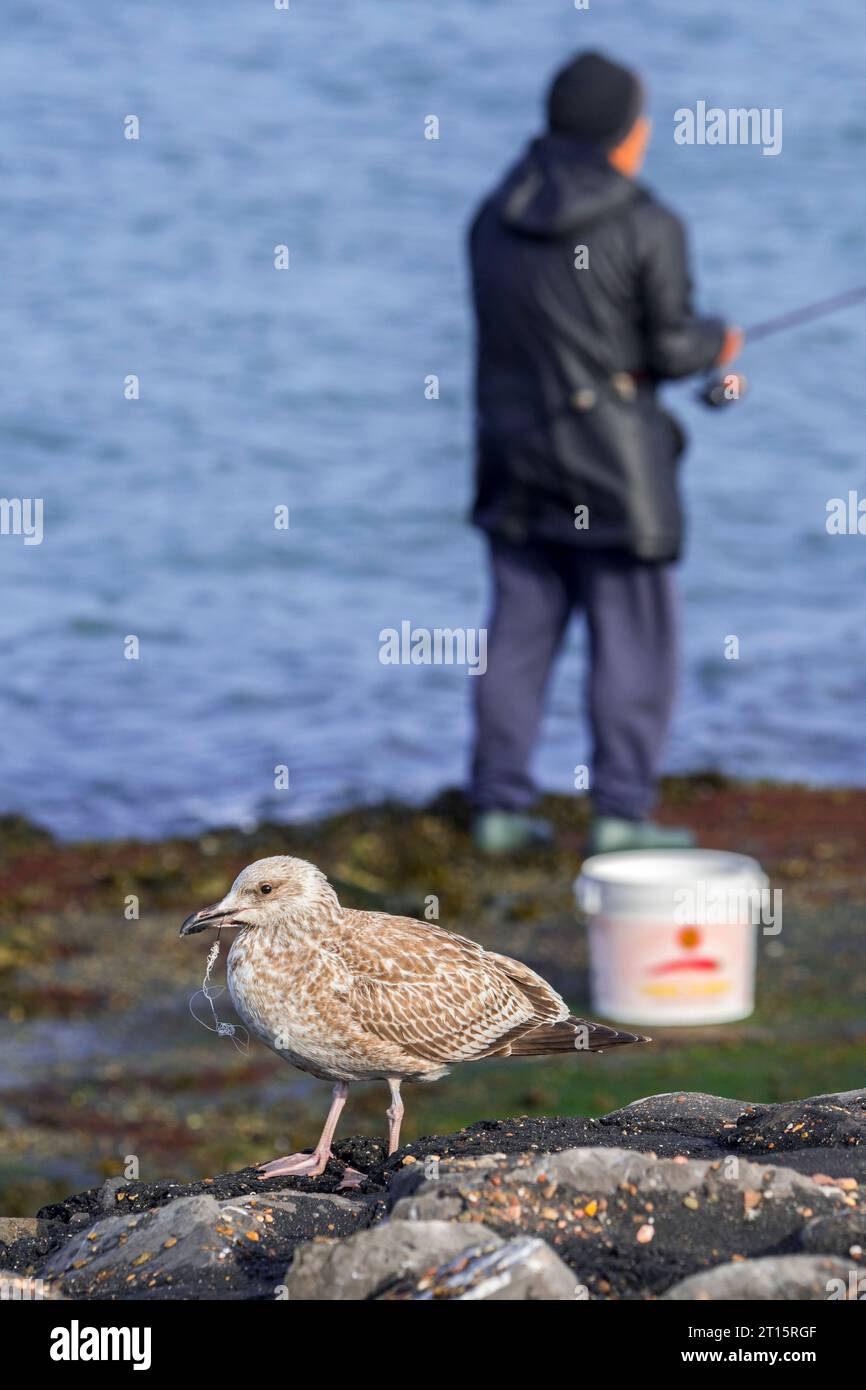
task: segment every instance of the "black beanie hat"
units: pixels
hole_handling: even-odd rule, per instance
[[[596,52],[583,52],[575,58],[556,75],[548,93],[548,122],[551,130],[577,137],[597,145],[606,150],[614,147],[628,134],[639,114],[643,103],[643,89],[639,78],[628,69],[612,62]]]

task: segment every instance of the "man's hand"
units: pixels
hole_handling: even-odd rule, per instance
[[[715,361],[715,366],[722,367],[733,361],[741,353],[744,342],[744,331],[737,327],[729,326],[726,330],[722,348]]]

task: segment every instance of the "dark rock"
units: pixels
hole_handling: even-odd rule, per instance
[[[85,1211],[78,1211],[72,1213],[67,1223],[57,1222],[57,1226],[64,1226],[67,1236],[84,1227],[89,1227],[92,1223],[93,1218],[91,1214]]]
[[[105,1211],[113,1211],[117,1205],[116,1196],[119,1191],[125,1191],[129,1186],[129,1180],[122,1177],[111,1177],[104,1182],[98,1193],[98,1206]]]
[[[773,1105],[751,1105],[745,1108],[730,1141],[730,1146],[739,1152],[764,1159],[765,1154],[784,1155],[783,1161],[805,1172],[824,1172],[834,1176],[853,1176],[866,1183],[866,1091],[856,1091]]]
[[[65,1223],[35,1218],[13,1218],[0,1218],[0,1265],[21,1275],[31,1275],[47,1256],[66,1242],[70,1230]]]
[[[336,1196],[281,1192],[219,1202],[212,1196],[200,1194],[180,1198],[153,1209],[122,1218],[115,1216],[104,1217],[45,1261],[42,1273],[73,1298],[223,1298],[274,1299],[295,1244],[321,1236],[333,1237],[350,1235],[369,1216],[368,1206]]]
[[[0,1219],[0,1244],[8,1246],[23,1238],[31,1238],[48,1233],[56,1223],[49,1222],[32,1217],[6,1217]]]
[[[827,1216],[817,1216],[807,1223],[802,1233],[801,1242],[804,1251],[838,1255],[846,1257],[862,1266],[866,1276],[866,1210],[846,1208]]]
[[[154,1182],[110,1179],[99,1188],[93,1188],[42,1208],[37,1214],[40,1218],[69,1222],[81,1212],[93,1220],[105,1214],[124,1215],[161,1206],[186,1196],[209,1195],[220,1201],[248,1195],[272,1194],[289,1190],[311,1194],[336,1193],[344,1181],[346,1164],[357,1167],[365,1156],[374,1168],[382,1162],[383,1146],[375,1140],[348,1138],[335,1146],[335,1152],[346,1156],[339,1161],[332,1160],[325,1173],[318,1178],[288,1177],[261,1178],[258,1169],[253,1167],[188,1183],[164,1180]],[[370,1197],[377,1191],[384,1192],[384,1183],[365,1184],[363,1193]]]
[[[620,1139],[644,1135],[671,1136],[676,1140],[689,1138],[727,1148],[731,1133],[744,1110],[748,1109],[748,1103],[699,1093],[671,1092],[641,1099],[603,1117],[601,1123],[605,1129],[618,1129]]]
[[[37,1211],[37,1218],[52,1221],[69,1222],[74,1214],[83,1212],[89,1215],[99,1210],[100,1204],[99,1195],[102,1189],[94,1187],[83,1192],[74,1194],[56,1203],[47,1204]]]

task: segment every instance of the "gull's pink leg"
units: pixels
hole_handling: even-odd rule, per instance
[[[386,1113],[389,1123],[389,1141],[388,1152],[389,1156],[395,1152],[399,1146],[399,1138],[404,1109],[400,1092],[401,1083],[399,1079],[389,1079],[389,1086],[391,1094],[391,1105]]]
[[[395,1152],[399,1146],[400,1129],[404,1110],[400,1092],[401,1081],[393,1078],[388,1082],[391,1093],[391,1105],[386,1112],[389,1123],[389,1131],[388,1152],[389,1156]],[[351,1168],[346,1168],[339,1190],[356,1187],[364,1180],[364,1175]]]
[[[337,1082],[333,1089],[331,1106],[320,1138],[312,1154],[300,1153],[281,1158],[260,1166],[260,1179],[287,1175],[300,1176],[318,1176],[324,1171],[331,1156],[331,1145],[339,1118],[348,1094],[348,1085],[344,1082]]]

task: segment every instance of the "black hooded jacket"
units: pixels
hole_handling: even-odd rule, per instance
[[[682,521],[676,473],[685,438],[677,424],[656,401],[656,383],[710,368],[723,345],[724,322],[695,316],[692,310],[684,231],[680,220],[639,185],[611,168],[602,152],[553,132],[538,139],[481,207],[470,230],[470,252],[477,327],[477,491],[472,520],[484,530],[519,544],[538,539],[625,549],[643,560],[675,560],[681,549]]]

